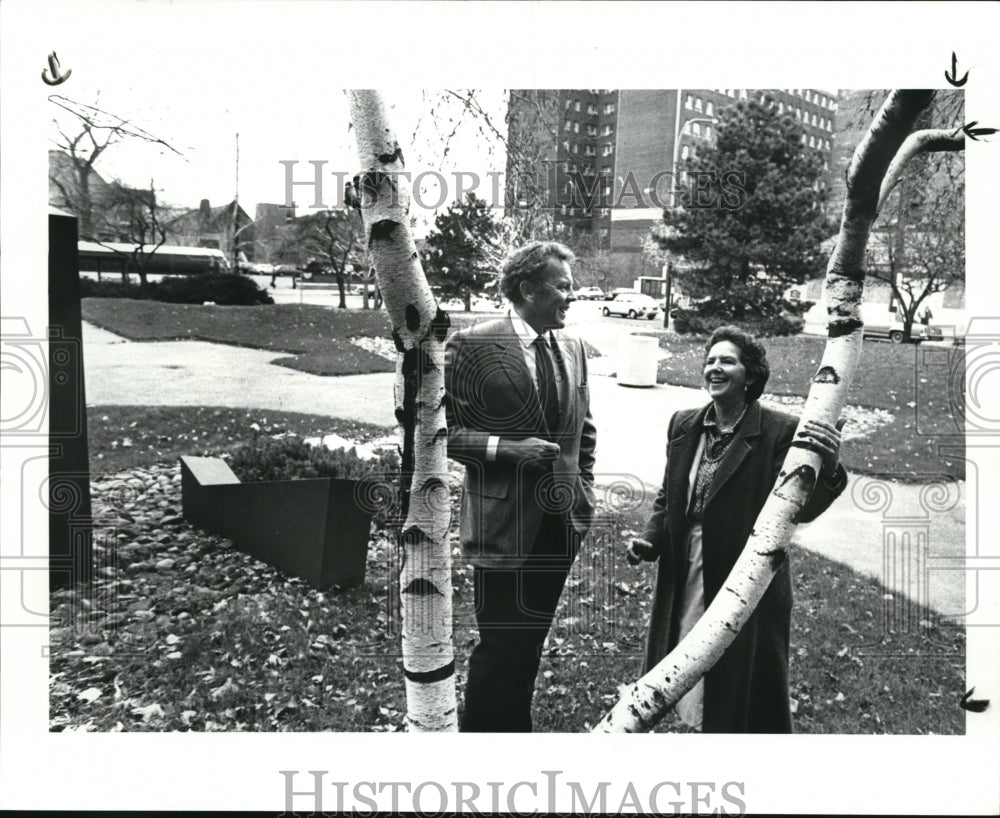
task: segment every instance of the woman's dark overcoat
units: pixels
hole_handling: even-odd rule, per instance
[[[703,732],[791,733],[788,682],[788,654],[792,594],[788,559],[781,565],[753,615],[705,679]],[[795,418],[764,408],[755,400],[749,407],[713,481],[703,515],[703,572],[706,609],[719,591],[742,550],[777,477],[798,423]],[[703,421],[710,404],[704,408],[677,412],[670,421],[664,480],[643,536],[655,546],[660,556],[647,645],[646,670],[660,661],[676,645],[687,570],[687,517],[688,479],[703,430]],[[806,523],[820,515],[845,488],[846,474],[841,465],[832,485],[820,478],[799,520]]]

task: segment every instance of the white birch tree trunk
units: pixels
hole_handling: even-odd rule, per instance
[[[454,678],[451,563],[448,538],[451,510],[446,454],[447,434],[444,401],[444,343],[448,325],[447,314],[438,309],[420,264],[409,223],[410,187],[405,177],[402,151],[389,122],[381,95],[374,90],[349,91],[350,111],[362,172],[355,182],[368,244],[377,278],[393,327],[393,336],[398,352],[395,392],[396,415],[403,429],[401,546],[404,550],[400,581],[402,616],[402,649],[407,699],[407,726],[412,731],[457,731],[457,711]]]
[[[621,699],[595,728],[595,732],[636,732],[649,730],[717,661],[748,620],[784,558],[799,515],[818,478],[821,462],[819,455],[796,443],[805,420],[822,420],[832,424],[839,418],[860,355],[863,325],[859,308],[863,291],[865,253],[871,226],[876,217],[883,178],[913,129],[919,115],[933,98],[934,91],[892,91],[856,150],[848,170],[847,195],[837,244],[828,265],[825,288],[829,318],[828,339],[821,364],[810,388],[793,444],[743,551],[722,588],[697,624],[666,658],[624,691]]]

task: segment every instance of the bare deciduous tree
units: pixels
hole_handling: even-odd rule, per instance
[[[109,209],[103,195],[106,186],[102,185],[100,194],[91,187],[100,178],[95,169],[96,163],[111,146],[125,139],[134,138],[153,144],[159,144],[180,155],[178,151],[165,141],[121,117],[107,112],[96,106],[79,103],[60,95],[50,95],[49,100],[59,108],[72,114],[76,129],[64,128],[56,118],[52,122],[58,136],[53,141],[57,148],[67,156],[72,171],[69,179],[50,168],[50,181],[59,191],[63,206],[73,211],[78,219],[80,238],[94,241],[101,237],[102,228],[109,218],[114,218],[115,210]]]

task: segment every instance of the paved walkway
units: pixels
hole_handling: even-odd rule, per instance
[[[163,342],[131,342],[85,323],[83,335],[87,401],[89,405],[205,405],[295,411],[393,426],[393,374],[321,377],[270,364],[278,353],[193,341]],[[846,491],[818,521],[798,528],[794,542],[880,580],[892,590],[921,602],[952,618],[965,615],[965,573],[960,569],[965,551],[965,483],[953,487],[944,510],[927,511],[923,488],[861,477],[853,478]],[[653,492],[662,480],[667,424],[675,410],[702,405],[706,398],[700,390],[662,385],[646,389],[622,387],[610,376],[594,374],[591,379],[592,409],[598,428],[597,474],[600,485],[623,479]],[[900,617],[902,608],[896,606],[894,616]]]

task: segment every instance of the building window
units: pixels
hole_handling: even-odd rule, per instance
[[[704,134],[707,140],[712,138],[712,129],[710,125],[706,125]]]
[[[568,97],[565,101],[565,110],[569,110],[571,106],[572,102]]]
[[[804,97],[806,102],[811,102],[812,97],[811,96],[811,91],[807,89],[805,92],[805,97]]]
[[[784,105],[781,101],[778,104],[778,112],[781,116],[784,112]]]
[[[590,125],[586,125],[586,132],[588,136],[597,136],[597,130],[596,126]]]
[[[706,111],[707,115],[712,116],[714,113],[714,105],[710,100],[706,105]]]
[[[811,148],[815,148],[815,137],[811,135],[809,137],[809,145]]]
[[[579,122],[574,122],[573,127],[573,132],[578,134],[579,132]]]
[[[598,114],[598,109],[596,105],[592,104],[588,104],[587,111],[588,115],[595,116]]]
[[[687,160],[689,156],[690,150],[688,145],[682,146],[681,155],[682,160]]]
[[[807,138],[804,132],[801,136],[801,140],[800,140],[803,145],[807,144]]]
[[[602,156],[606,157],[611,155],[613,152],[613,147],[610,143],[603,146]]]
[[[562,142],[563,147],[566,151],[570,151],[570,141],[566,140]]]
[[[604,136],[608,136],[612,134],[612,128],[610,124],[606,124],[601,133]]]
[[[701,136],[701,127],[700,123],[693,123],[691,127],[692,127],[692,131],[695,136]]]
[[[578,154],[579,152],[577,143],[573,142],[571,146],[571,149],[570,149],[573,154]]]
[[[695,98],[695,110],[698,112],[703,112],[703,104],[701,98]]]
[[[581,110],[581,104],[579,100],[574,100],[574,111],[576,112],[580,112]]]
[[[607,115],[611,114],[615,112],[615,103],[607,103],[604,107],[604,114]]]
[[[811,123],[814,127],[818,126],[818,118],[815,112],[812,116]]]
[[[566,120],[564,126],[564,131],[568,132],[569,131],[570,131],[572,126],[572,122],[570,120]]]
[[[687,94],[685,101],[685,108],[689,110],[693,108],[693,95]]]

